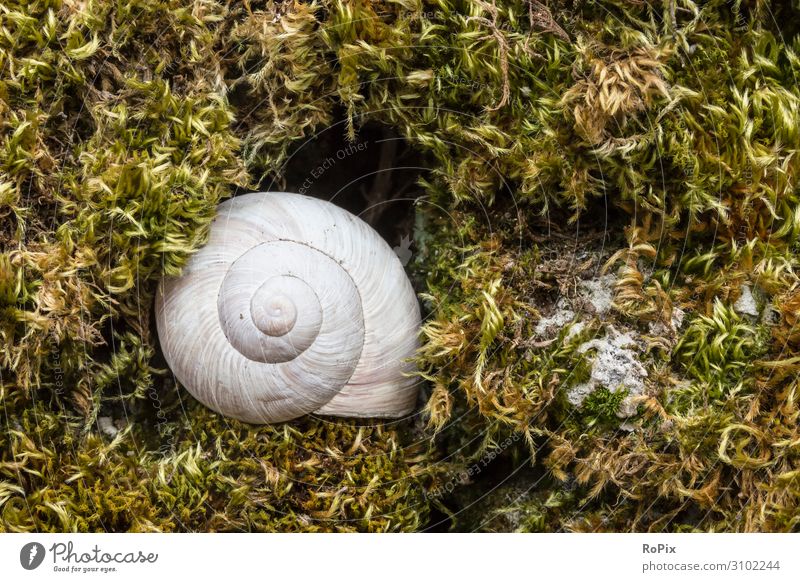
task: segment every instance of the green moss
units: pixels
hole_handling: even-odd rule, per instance
[[[700,316],[692,322],[675,347],[674,359],[682,364],[688,374],[698,385],[687,392],[694,393],[696,398],[719,400],[739,392],[751,390],[755,387],[755,378],[753,372],[753,363],[764,355],[766,347],[755,326],[747,324],[732,308],[724,306],[721,302],[715,301],[712,316]],[[690,402],[683,402],[681,407],[691,406]],[[680,396],[676,396],[676,400],[684,400]]]
[[[256,428],[223,419],[195,404],[182,417],[172,411],[164,419],[178,428],[168,438],[163,453],[143,446],[153,429],[140,418],[112,438],[93,432],[83,434],[76,425],[66,427],[61,419],[39,406],[19,414],[2,442],[8,457],[1,462],[0,531],[398,531],[419,529],[424,523],[428,512],[424,491],[426,449],[403,446],[403,435],[380,425],[362,426],[353,423],[310,420],[290,425]]]
[[[584,422],[588,429],[597,425],[616,426],[620,423],[617,416],[622,402],[628,395],[628,391],[624,390],[612,391],[605,387],[601,387],[589,394],[582,404],[581,413]]]
[[[798,381],[800,102],[796,3],[737,5],[721,0],[664,4],[610,0],[582,3],[427,1],[206,2],[37,0],[0,5],[0,411],[9,430],[0,436],[0,528],[11,531],[104,530],[407,530],[424,528],[431,502],[424,492],[514,436],[502,458],[546,476],[529,496],[500,500],[485,512],[523,517],[493,529],[549,530],[789,531],[798,524]],[[176,274],[205,239],[218,202],[243,187],[286,188],[285,163],[315,133],[331,127],[353,138],[367,122],[388,125],[428,159],[414,268],[428,312],[418,363],[431,388],[426,408],[431,451],[404,447],[421,438],[403,428],[308,419],[274,427],[248,427],[213,416],[166,382],[150,315],[154,287],[163,274]],[[616,411],[624,394],[600,387],[580,412],[566,403],[565,394],[589,373],[578,347],[612,324],[639,337],[648,374],[637,417],[617,431]],[[541,338],[535,327],[564,297],[577,302],[576,285],[604,272],[615,275],[613,310],[600,314],[578,307],[571,330]],[[743,284],[761,289],[775,321],[746,322],[733,308]],[[102,418],[127,419],[127,427],[113,437],[97,429]],[[456,494],[434,501],[443,512],[459,503]]]

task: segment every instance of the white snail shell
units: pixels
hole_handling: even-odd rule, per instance
[[[156,296],[157,331],[166,361],[179,382],[203,404],[224,415],[255,424],[285,421],[310,413],[354,417],[398,417],[413,411],[417,394],[414,364],[409,361],[418,347],[420,315],[418,302],[401,263],[386,242],[363,221],[329,202],[291,193],[252,193],[223,202],[211,227],[209,242],[190,259],[181,277],[163,279]]]

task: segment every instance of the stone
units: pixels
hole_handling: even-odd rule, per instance
[[[575,312],[568,307],[565,299],[561,297],[556,304],[556,309],[553,315],[547,317],[543,317],[538,321],[534,331],[537,336],[543,336],[550,335],[559,330],[572,321],[575,317]]]

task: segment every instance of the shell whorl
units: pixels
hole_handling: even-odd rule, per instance
[[[311,413],[360,417],[396,417],[409,413],[414,407],[417,390],[413,365],[407,361],[415,353],[420,321],[418,301],[399,261],[385,241],[364,222],[329,202],[289,193],[259,193],[240,196],[222,203],[212,225],[208,243],[190,259],[181,277],[163,279],[156,296],[157,329],[166,360],[179,382],[204,404],[225,415],[252,423],[280,422]]]

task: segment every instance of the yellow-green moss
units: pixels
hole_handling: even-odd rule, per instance
[[[544,476],[521,488],[533,492],[487,506],[490,515],[520,514],[508,529],[782,531],[799,529],[798,379],[800,107],[797,2],[460,1],[199,1],[35,0],[0,4],[0,414],[0,528],[11,531],[107,530],[404,530],[424,528],[432,502],[443,512],[458,510],[458,498],[425,495],[486,453]],[[388,124],[429,160],[414,269],[428,310],[419,362],[430,393],[426,408],[432,451],[404,446],[421,438],[401,428],[312,420],[260,428],[225,422],[167,383],[150,320],[153,288],[163,274],[175,274],[204,239],[218,202],[241,188],[285,186],[284,164],[297,147],[340,117],[351,139],[366,122]],[[580,345],[613,327],[638,338],[637,357],[648,374],[632,415],[616,423],[617,386],[605,386],[577,409],[565,395],[589,373]],[[614,275],[614,308],[604,314],[577,307],[571,328],[540,338],[535,328],[563,296],[577,302],[576,284]],[[771,312],[750,320],[734,308],[744,286],[758,291]],[[101,417],[127,421],[120,433],[100,429]]]

